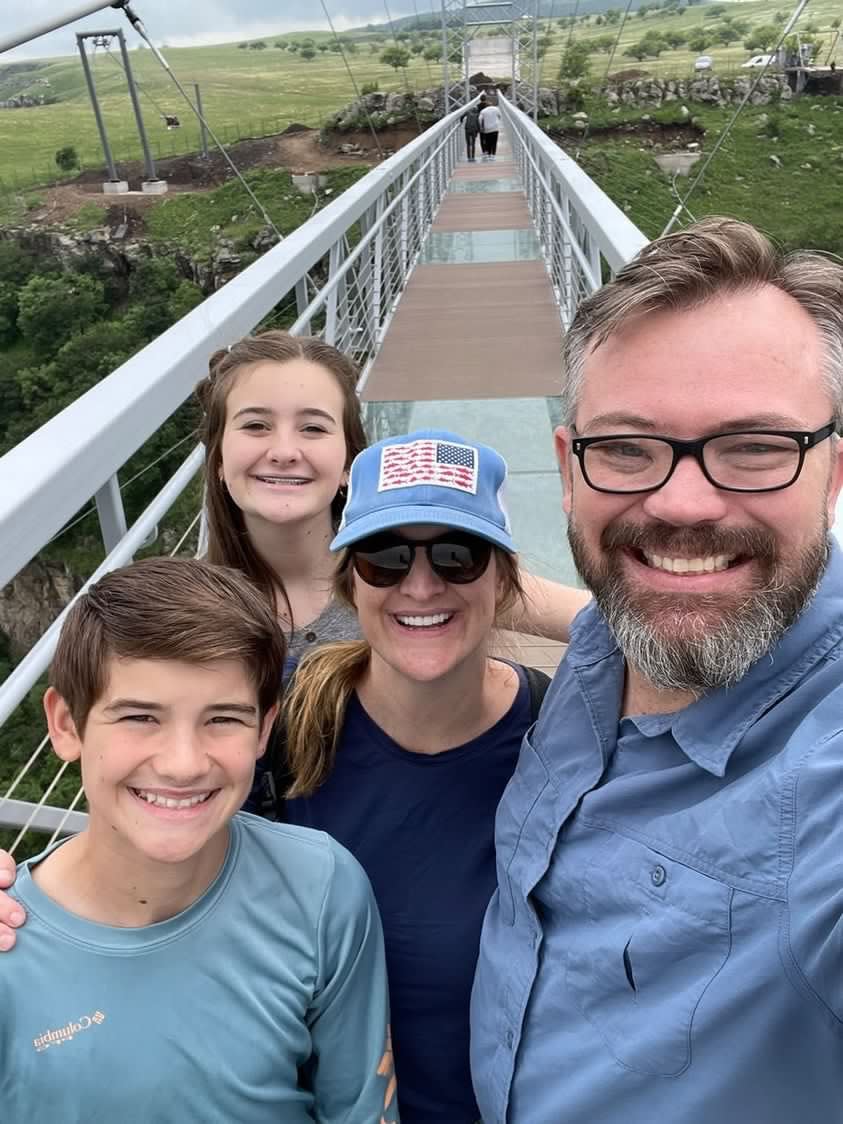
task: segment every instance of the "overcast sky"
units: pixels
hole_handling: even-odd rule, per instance
[[[165,42],[171,46],[188,46],[304,30],[328,29],[320,0],[132,0],[132,7],[154,42]],[[123,27],[129,44],[136,45],[138,38],[123,14],[108,7],[101,12],[59,30],[48,33],[0,56],[0,64],[18,59],[75,53],[77,31]],[[438,12],[440,6],[437,0],[369,0],[325,0],[329,15],[338,31],[368,23],[385,23],[387,8],[392,18],[430,12],[432,2]],[[0,21],[0,35],[22,32],[83,7],[85,0],[0,0],[3,11]]]

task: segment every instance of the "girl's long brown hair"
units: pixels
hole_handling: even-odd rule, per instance
[[[346,469],[367,444],[356,389],[358,371],[354,363],[335,348],[314,337],[296,337],[279,330],[270,330],[244,339],[228,348],[215,352],[210,359],[208,376],[197,385],[195,392],[203,412],[199,435],[206,448],[204,479],[208,527],[207,561],[232,567],[246,574],[275,608],[278,593],[286,603],[292,629],[292,613],[281,579],[256,551],[248,535],[241,510],[232,499],[221,478],[221,449],[226,420],[226,400],[238,377],[247,366],[265,362],[282,363],[301,358],[322,366],[333,375],[343,394],[343,428],[346,446]],[[345,490],[341,489],[333,501],[331,511],[335,525],[339,523],[345,502]]]
[[[371,656],[371,646],[365,640],[326,644],[308,654],[297,667],[290,689],[285,693],[282,708],[286,737],[285,779],[290,782],[285,795],[291,798],[311,795],[327,778],[332,770],[349,700],[368,666]],[[500,590],[496,610],[498,616],[510,609],[514,601],[524,596],[516,556],[495,546],[496,569]],[[336,598],[353,605],[352,553],[346,550],[336,573],[334,587]]]

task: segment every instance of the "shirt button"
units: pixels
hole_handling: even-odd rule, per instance
[[[506,1036],[506,1042],[507,1048],[511,1049],[513,1045],[514,1040],[514,1036],[512,1030],[508,1030]]]
[[[305,640],[310,643],[316,642],[317,638],[317,634],[312,631],[308,631],[305,636]]]
[[[654,866],[651,872],[651,881],[657,887],[662,885],[666,880],[667,875],[665,869],[662,865],[659,864]]]

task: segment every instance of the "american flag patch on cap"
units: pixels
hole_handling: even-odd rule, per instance
[[[398,488],[431,485],[453,488],[476,495],[478,472],[478,453],[475,447],[429,439],[425,439],[406,444],[389,445],[382,448],[378,492]]]

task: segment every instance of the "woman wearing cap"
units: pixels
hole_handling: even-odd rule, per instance
[[[523,735],[535,716],[528,675],[522,667],[489,656],[496,615],[521,594],[517,565],[503,498],[507,464],[495,450],[447,432],[422,431],[381,442],[359,454],[351,466],[348,502],[331,550],[340,551],[335,593],[356,608],[363,641],[326,645],[303,659],[288,694],[281,784],[288,794],[278,812],[287,821],[326,830],[353,852],[370,876],[384,924],[391,997],[393,1037],[401,1117],[405,1124],[472,1124],[478,1117],[469,1075],[469,1000],[483,915],[495,885],[494,814],[502,792],[513,771]]]

